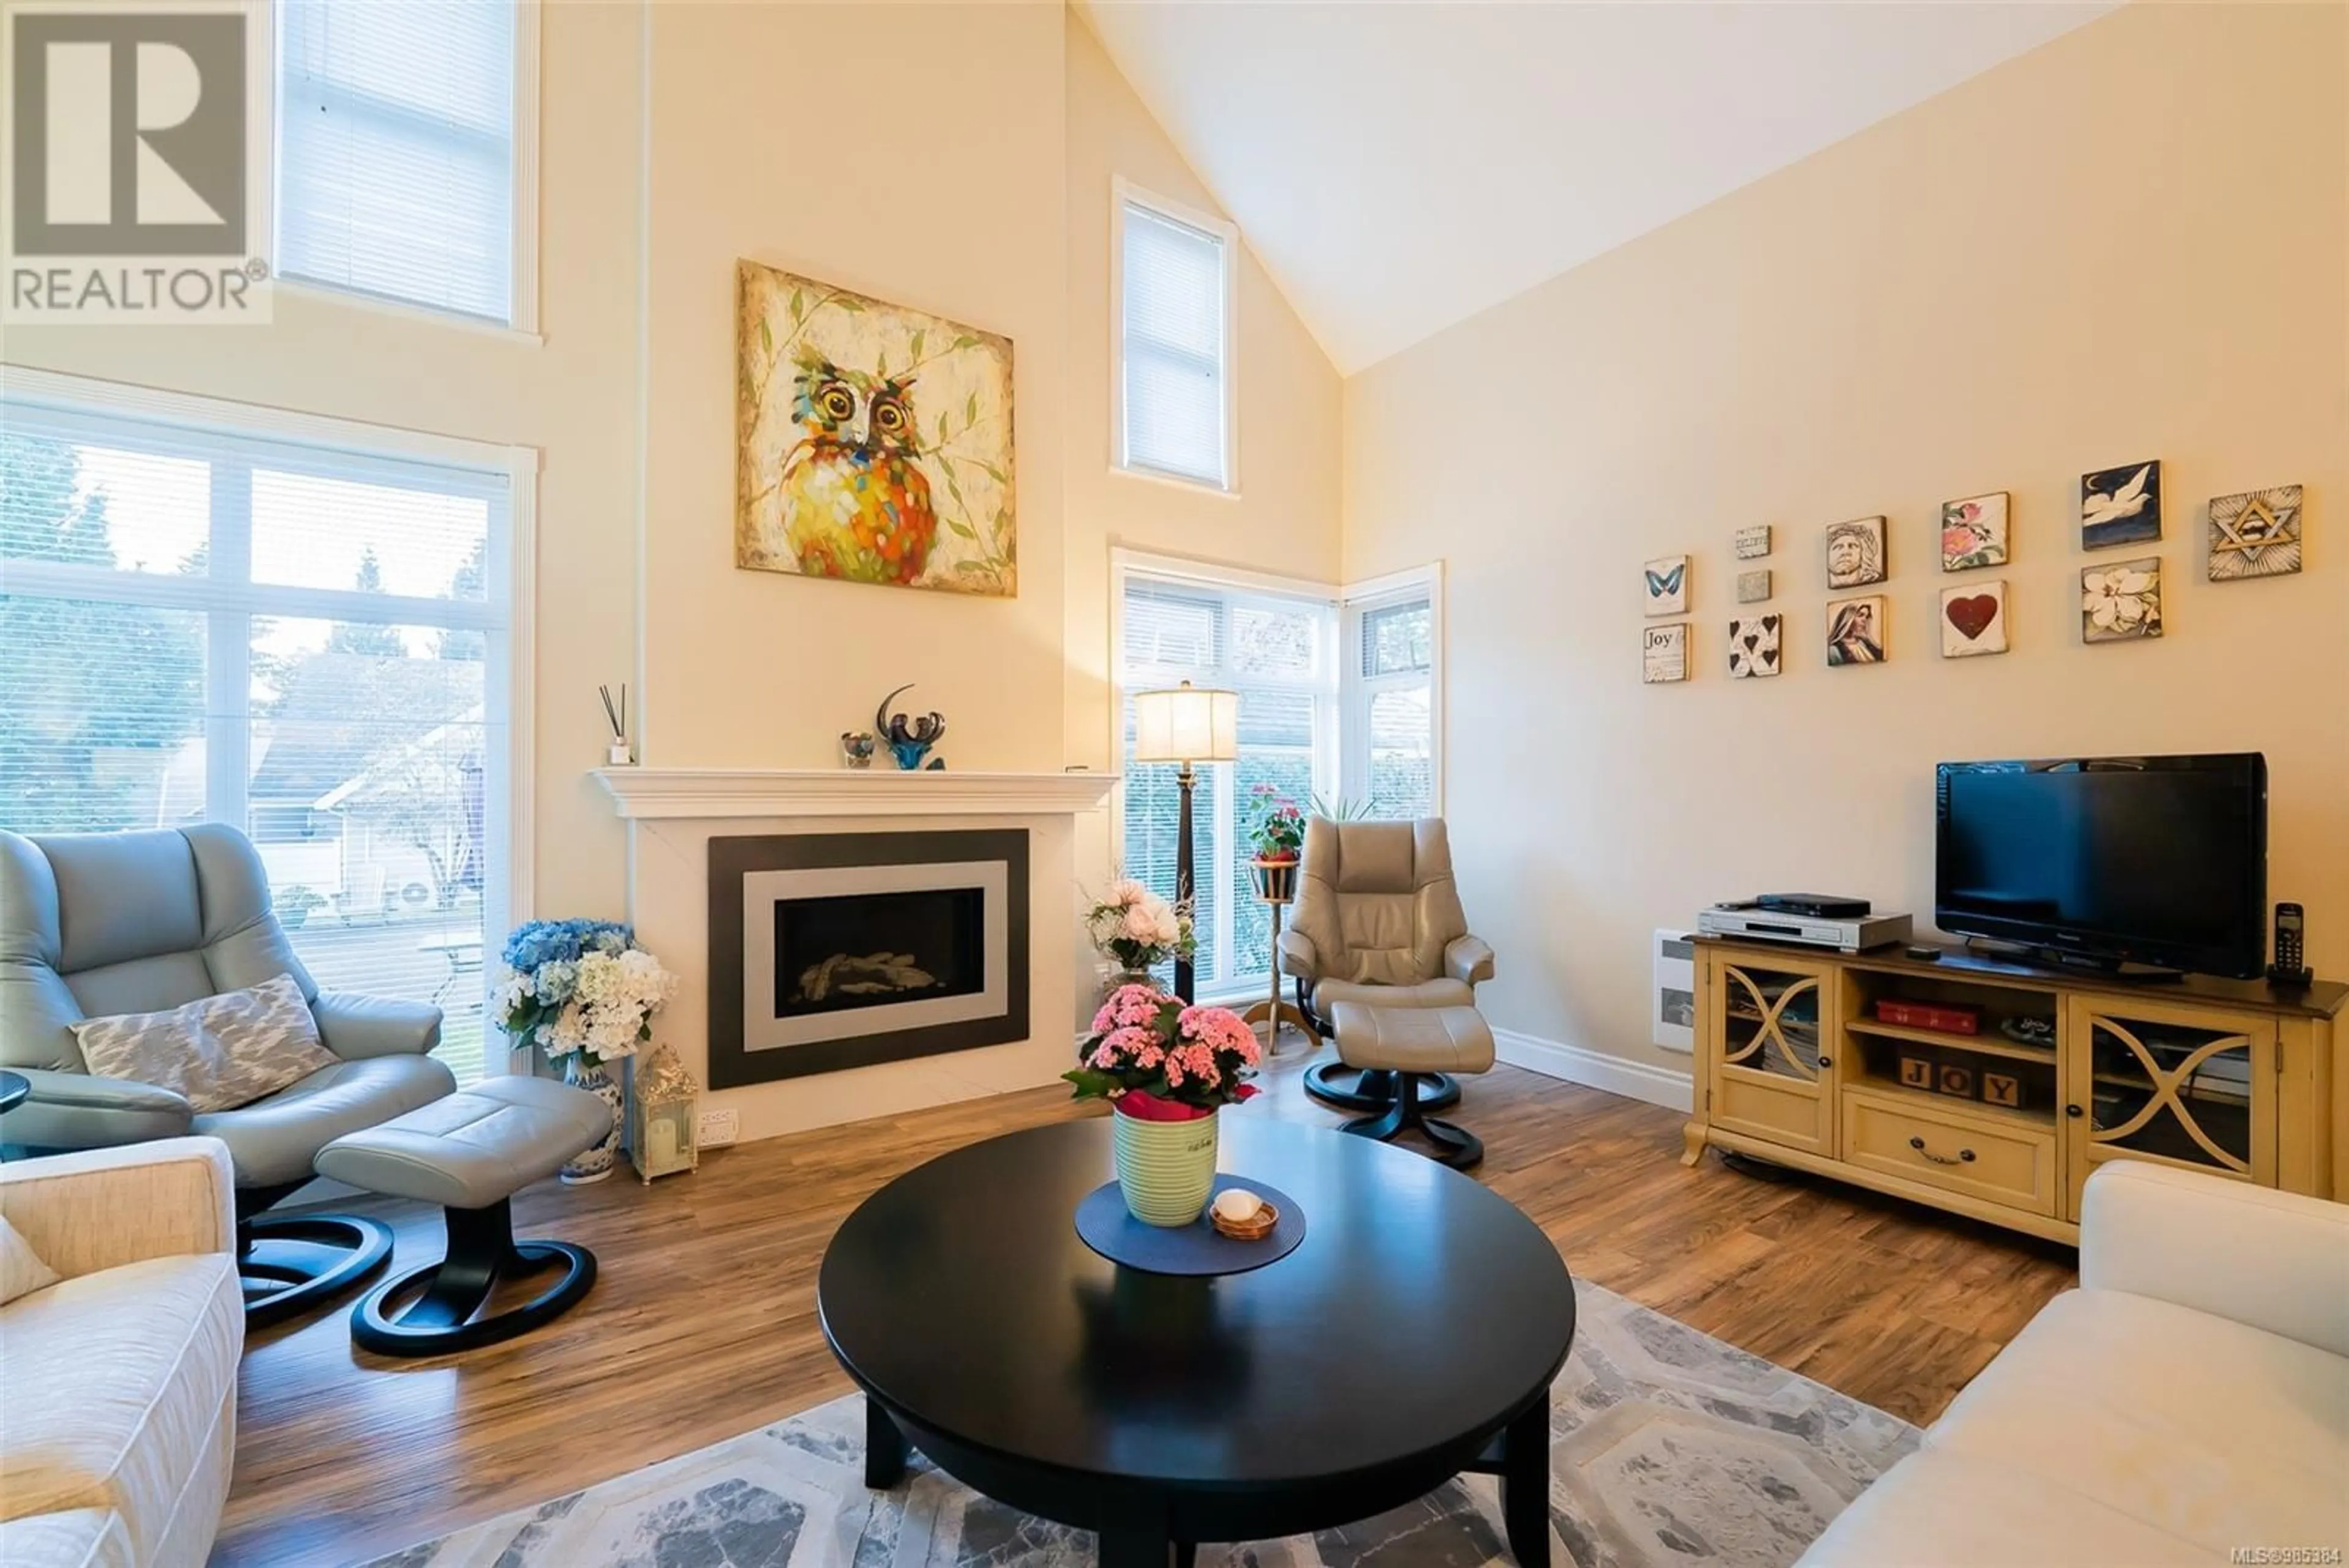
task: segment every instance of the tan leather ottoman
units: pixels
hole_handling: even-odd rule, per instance
[[[1393,1106],[1382,1114],[1361,1116],[1343,1125],[1345,1132],[1389,1142],[1406,1130],[1417,1130],[1437,1147],[1436,1159],[1454,1168],[1468,1169],[1483,1159],[1482,1141],[1454,1124],[1427,1116],[1419,1096],[1422,1081],[1436,1074],[1480,1074],[1489,1070],[1496,1058],[1490,1027],[1475,1008],[1466,1006],[1386,1008],[1344,1001],[1332,1009],[1331,1021],[1340,1058],[1350,1068],[1394,1071],[1399,1090]]]

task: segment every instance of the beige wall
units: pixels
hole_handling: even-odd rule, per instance
[[[666,766],[830,767],[839,731],[865,726],[882,692],[912,680],[907,701],[950,716],[944,753],[957,770],[1109,767],[1107,572],[1112,541],[1329,579],[1338,563],[1339,380],[1251,256],[1239,274],[1243,498],[1216,497],[1108,474],[1108,185],[1113,172],[1195,206],[1213,204],[1089,35],[1056,5],[610,5],[550,0],[543,8],[543,344],[312,296],[282,298],[267,329],[11,329],[6,361],[541,450],[534,842],[538,914],[630,915],[688,981],[662,1032],[701,1062],[701,906],[688,896],[708,824],[648,828],[632,842],[585,772],[602,760],[597,682],[629,680],[641,719],[642,761]],[[734,264],[752,257],[1009,335],[1015,341],[1020,582],[1016,600],[981,600],[741,572],[732,566]],[[731,1094],[749,1137],[1046,1081],[1061,1068],[1086,963],[1063,912],[1109,866],[1108,816],[1036,826],[1035,1042]],[[850,102],[861,62],[878,62],[876,92]]]
[[[1645,1044],[1649,934],[1713,899],[1770,888],[1852,891],[1890,909],[1930,911],[1932,763],[1951,758],[2262,749],[2271,763],[2271,895],[2309,906],[2311,962],[2336,976],[2349,968],[2349,572],[2337,500],[2349,478],[2344,393],[2344,17],[2341,7],[2132,5],[1448,331],[1349,382],[1345,464],[1348,575],[1359,577],[1439,555],[1448,560],[1447,799],[1464,900],[1501,958],[1487,1005],[1500,1026],[1658,1064],[1685,1065]],[[2085,559],[2077,542],[2075,485],[2083,470],[2148,457],[2164,460],[2168,636],[2154,644],[2082,647],[2075,596]],[[2002,487],[2013,493],[2013,653],[1958,662],[1937,653],[1938,567],[1935,510],[1941,500]],[[1891,661],[1878,668],[1824,669],[1822,524],[1875,512],[1891,517]],[[2215,585],[2202,580],[2203,502],[2212,494],[2295,481],[2308,485],[2309,569],[2297,578]],[[1776,609],[1790,618],[1786,674],[1733,685],[1723,669],[1735,527],[1775,525]],[[1640,561],[1682,551],[1692,556],[1694,680],[1678,687],[1640,684]]]
[[[1244,241],[1238,260],[1236,309],[1238,483],[1237,495],[1136,478],[1112,468],[1112,179],[1122,176],[1141,190],[1221,217],[1225,214],[1074,11],[1066,14],[1067,231],[1070,372],[1066,458],[1070,538],[1066,640],[1068,761],[1104,770],[1115,766],[1112,708],[1110,558],[1112,546],[1201,559],[1323,582],[1336,582],[1340,565],[1339,462],[1341,434],[1341,379]],[[1103,816],[1080,833],[1077,845],[1079,881],[1096,889],[1111,875],[1117,852],[1112,821]]]
[[[594,690],[599,682],[632,681],[636,643],[637,286],[639,16],[630,6],[550,3],[542,14],[542,343],[439,321],[420,313],[390,314],[317,295],[281,295],[268,327],[8,327],[0,346],[5,362],[541,451],[533,823],[536,908],[541,914],[618,916],[626,897],[623,830],[585,771],[599,763],[607,734]]]

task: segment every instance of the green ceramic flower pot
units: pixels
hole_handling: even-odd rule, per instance
[[[1217,1116],[1214,1115],[1185,1121],[1154,1121],[1114,1112],[1113,1140],[1116,1172],[1127,1207],[1133,1217],[1152,1225],[1174,1228],[1194,1223],[1204,1211],[1212,1189],[1217,1158]]]

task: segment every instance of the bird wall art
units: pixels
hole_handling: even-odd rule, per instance
[[[2082,546],[2090,550],[2158,540],[2161,537],[2160,463],[2156,460],[2085,473],[2081,480]]]
[[[743,568],[870,584],[1012,597],[1017,586],[1011,342],[1005,337],[748,260],[738,263],[738,454],[737,565]]]

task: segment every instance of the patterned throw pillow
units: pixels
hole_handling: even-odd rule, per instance
[[[313,1016],[295,980],[283,974],[259,985],[200,1000],[169,1012],[105,1017],[70,1024],[92,1074],[156,1085],[183,1095],[198,1113],[233,1108],[264,1097],[339,1060],[321,1044]]]

